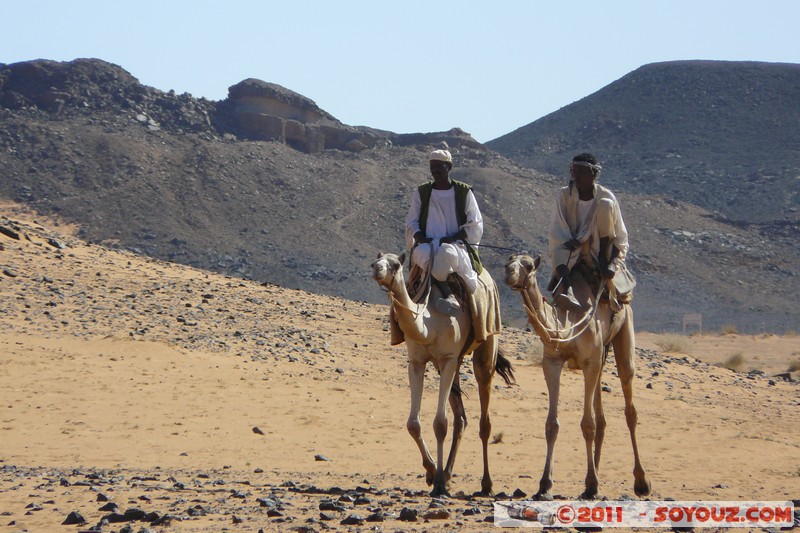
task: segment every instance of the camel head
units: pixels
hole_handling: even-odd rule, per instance
[[[513,289],[520,290],[524,288],[526,284],[526,280],[530,277],[535,284],[537,279],[532,275],[540,265],[541,259],[541,255],[534,259],[528,255],[511,255],[508,260],[505,266],[505,278],[506,284]]]
[[[405,260],[405,252],[399,256],[393,254],[380,252],[371,265],[373,273],[372,276],[380,285],[390,287],[398,272],[402,272],[403,264]]]

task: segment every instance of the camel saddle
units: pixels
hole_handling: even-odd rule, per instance
[[[468,305],[472,319],[473,341],[464,353],[470,353],[490,336],[500,333],[502,328],[501,319],[499,294],[496,284],[485,268],[478,276],[478,285],[474,293],[470,294],[457,275],[451,274],[448,280],[454,293],[462,305]],[[409,295],[414,302],[419,303],[427,300],[430,294],[431,286],[430,273],[425,273],[418,265],[413,265],[406,284]],[[403,332],[400,328],[394,316],[394,306],[390,310],[390,342],[392,346],[400,344],[405,340]]]
[[[603,283],[604,280],[597,265],[584,260],[578,262],[572,269],[578,272],[590,287],[594,295],[597,295],[598,291],[602,290],[601,302],[609,302],[610,296],[615,298],[619,304],[631,304],[633,297],[633,290],[636,285],[636,281],[634,277],[622,262],[617,262],[617,269],[615,274],[611,281],[613,295],[610,295],[608,285]]]

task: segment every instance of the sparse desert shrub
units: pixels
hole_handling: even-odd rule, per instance
[[[729,369],[738,371],[743,367],[745,360],[741,353],[736,353],[729,356],[720,366]]]
[[[671,335],[664,335],[660,336],[655,340],[655,344],[661,348],[664,352],[679,353],[688,353],[690,348],[690,342],[688,338],[684,336],[676,334]]]
[[[738,330],[735,325],[727,324],[729,325],[723,325],[721,329],[721,333],[724,335],[734,335],[738,333]]]
[[[784,336],[789,337],[796,337],[797,335],[797,334],[796,330],[787,330],[784,334]]]

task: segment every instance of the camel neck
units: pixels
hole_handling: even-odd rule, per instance
[[[422,323],[421,317],[424,307],[412,301],[409,295],[402,275],[396,275],[389,290],[389,295],[394,311],[394,315],[400,328],[406,337],[416,342],[420,342],[424,340],[424,331],[421,331]]]
[[[536,316],[542,325],[546,327],[552,327],[552,324],[544,310],[543,297],[535,277],[535,271],[529,274],[527,286],[524,290],[526,299],[527,299],[526,305],[530,305],[532,311]]]

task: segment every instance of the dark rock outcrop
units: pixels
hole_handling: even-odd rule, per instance
[[[276,84],[250,78],[229,87],[229,98],[218,102],[194,98],[187,93],[178,96],[174,91],[165,92],[143,85],[132,75],[117,65],[95,59],[77,59],[69,62],[38,60],[0,66],[0,107],[13,111],[41,112],[58,116],[96,116],[98,112],[125,110],[133,120],[153,131],[165,130],[171,133],[201,133],[207,136],[233,135],[239,139],[280,142],[305,153],[317,153],[331,149],[353,152],[394,144],[407,145],[447,142],[453,146],[482,147],[470,135],[455,127],[448,132],[400,134],[344,124],[318,106],[309,98]],[[128,124],[117,120],[115,126],[124,126]]]

